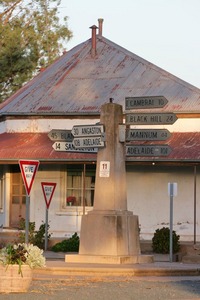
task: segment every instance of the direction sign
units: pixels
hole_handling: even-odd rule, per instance
[[[126,97],[125,100],[125,108],[126,110],[137,109],[142,109],[157,108],[161,108],[165,106],[168,102],[168,100],[163,96],[146,96],[144,97]]]
[[[133,125],[158,125],[167,124],[171,125],[172,124],[177,120],[177,116],[173,113],[139,113],[137,114],[133,113],[131,114],[126,114],[126,124]]]
[[[82,148],[76,149],[72,142],[64,142],[60,141],[62,142],[55,142],[52,146],[55,151],[66,152],[75,152],[92,153],[97,153],[98,150],[99,149],[94,147],[90,148]]]
[[[20,160],[19,163],[22,176],[24,184],[26,189],[27,195],[30,195],[30,193],[35,176],[37,170],[39,165],[39,161],[30,161]]]
[[[46,182],[41,182],[43,194],[45,199],[47,210],[49,207],[56,187],[56,183]]]
[[[104,130],[104,126],[99,124],[97,125],[93,124],[95,125],[81,125],[73,126],[72,131],[71,131],[74,137],[93,136],[101,136],[103,134]]]
[[[171,148],[167,145],[127,145],[126,148],[126,156],[164,156],[168,156],[171,152]]]
[[[100,148],[105,146],[105,142],[103,141],[102,140],[101,136],[93,136],[91,137],[84,137],[74,138],[73,140],[73,144],[76,149],[83,148],[91,148],[95,147]]]
[[[73,136],[71,132],[71,130],[65,130],[57,129],[53,129],[48,133],[48,138],[49,136],[50,140],[55,141],[66,141],[71,142],[73,140]]]
[[[126,141],[132,141],[136,140],[145,141],[150,141],[167,140],[171,135],[171,133],[166,129],[130,129],[126,131]]]

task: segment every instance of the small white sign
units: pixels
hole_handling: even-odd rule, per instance
[[[168,183],[168,196],[177,196],[177,183]]]
[[[101,161],[100,163],[100,167],[99,176],[102,177],[109,177],[110,175],[110,161]]]

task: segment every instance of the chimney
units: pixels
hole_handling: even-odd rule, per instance
[[[92,45],[91,52],[93,58],[96,54],[96,29],[99,28],[95,25],[94,25],[90,27],[92,30]]]
[[[98,20],[99,26],[99,34],[98,32],[99,36],[102,36],[102,31],[103,23],[104,19],[103,18],[99,18]]]

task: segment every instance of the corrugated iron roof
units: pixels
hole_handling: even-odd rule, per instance
[[[20,159],[36,159],[47,162],[52,161],[68,161],[72,162],[79,161],[96,161],[96,154],[92,153],[64,152],[59,152],[55,151],[52,147],[53,143],[48,137],[46,133],[4,133],[0,135],[1,146],[0,149],[0,161],[4,163],[7,161],[17,161]],[[172,151],[169,156],[165,157],[127,157],[126,160],[129,161],[178,161],[186,161],[199,162],[200,158],[200,132],[188,132],[186,133],[173,133],[171,137],[164,144],[168,144],[172,149]],[[154,144],[163,144],[162,142],[154,142]],[[140,144],[147,144],[147,142],[143,143],[140,142]],[[148,144],[153,144],[152,142],[148,142]]]
[[[56,151],[52,148],[53,142],[48,137],[47,133],[4,133],[0,135],[1,146],[0,149],[0,161],[4,161],[6,160],[11,161],[15,161],[21,159],[35,159],[43,161],[57,161],[61,160],[70,161],[92,161],[96,160],[96,154],[80,153],[76,152],[70,153],[72,152],[60,152]]]
[[[97,56],[91,57],[91,39],[75,47],[63,55],[6,101],[0,105],[0,115],[15,114],[13,115],[28,114],[48,115],[57,114],[99,114],[102,104],[109,102],[109,98],[114,98],[114,102],[124,106],[125,102],[125,97],[140,96],[165,96],[169,102],[166,106],[158,111],[191,112],[195,112],[200,111],[200,89],[199,89],[167,72],[151,63],[119,46],[104,37],[97,35]]]

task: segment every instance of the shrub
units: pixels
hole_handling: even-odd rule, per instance
[[[79,250],[79,246],[80,240],[78,235],[76,234],[78,233],[74,233],[71,238],[68,239],[58,243],[53,246],[51,250],[55,252],[78,252]]]
[[[35,222],[29,222],[29,243],[34,245],[40,248],[40,249],[44,249],[45,237],[45,223],[41,224],[38,231],[35,231]],[[24,243],[25,241],[25,233],[24,231],[26,226],[25,225],[25,219],[22,218],[20,221],[20,230],[19,237],[20,243]],[[52,234],[48,234],[48,240],[50,239],[51,235]],[[48,230],[49,228],[50,227],[48,223]]]
[[[158,229],[156,230],[152,239],[152,247],[154,252],[157,253],[168,254],[170,250],[170,229],[166,227],[162,227],[164,228]],[[173,253],[177,253],[180,249],[180,244],[179,240],[180,236],[179,235],[178,236],[174,230],[172,234],[173,246]]]

